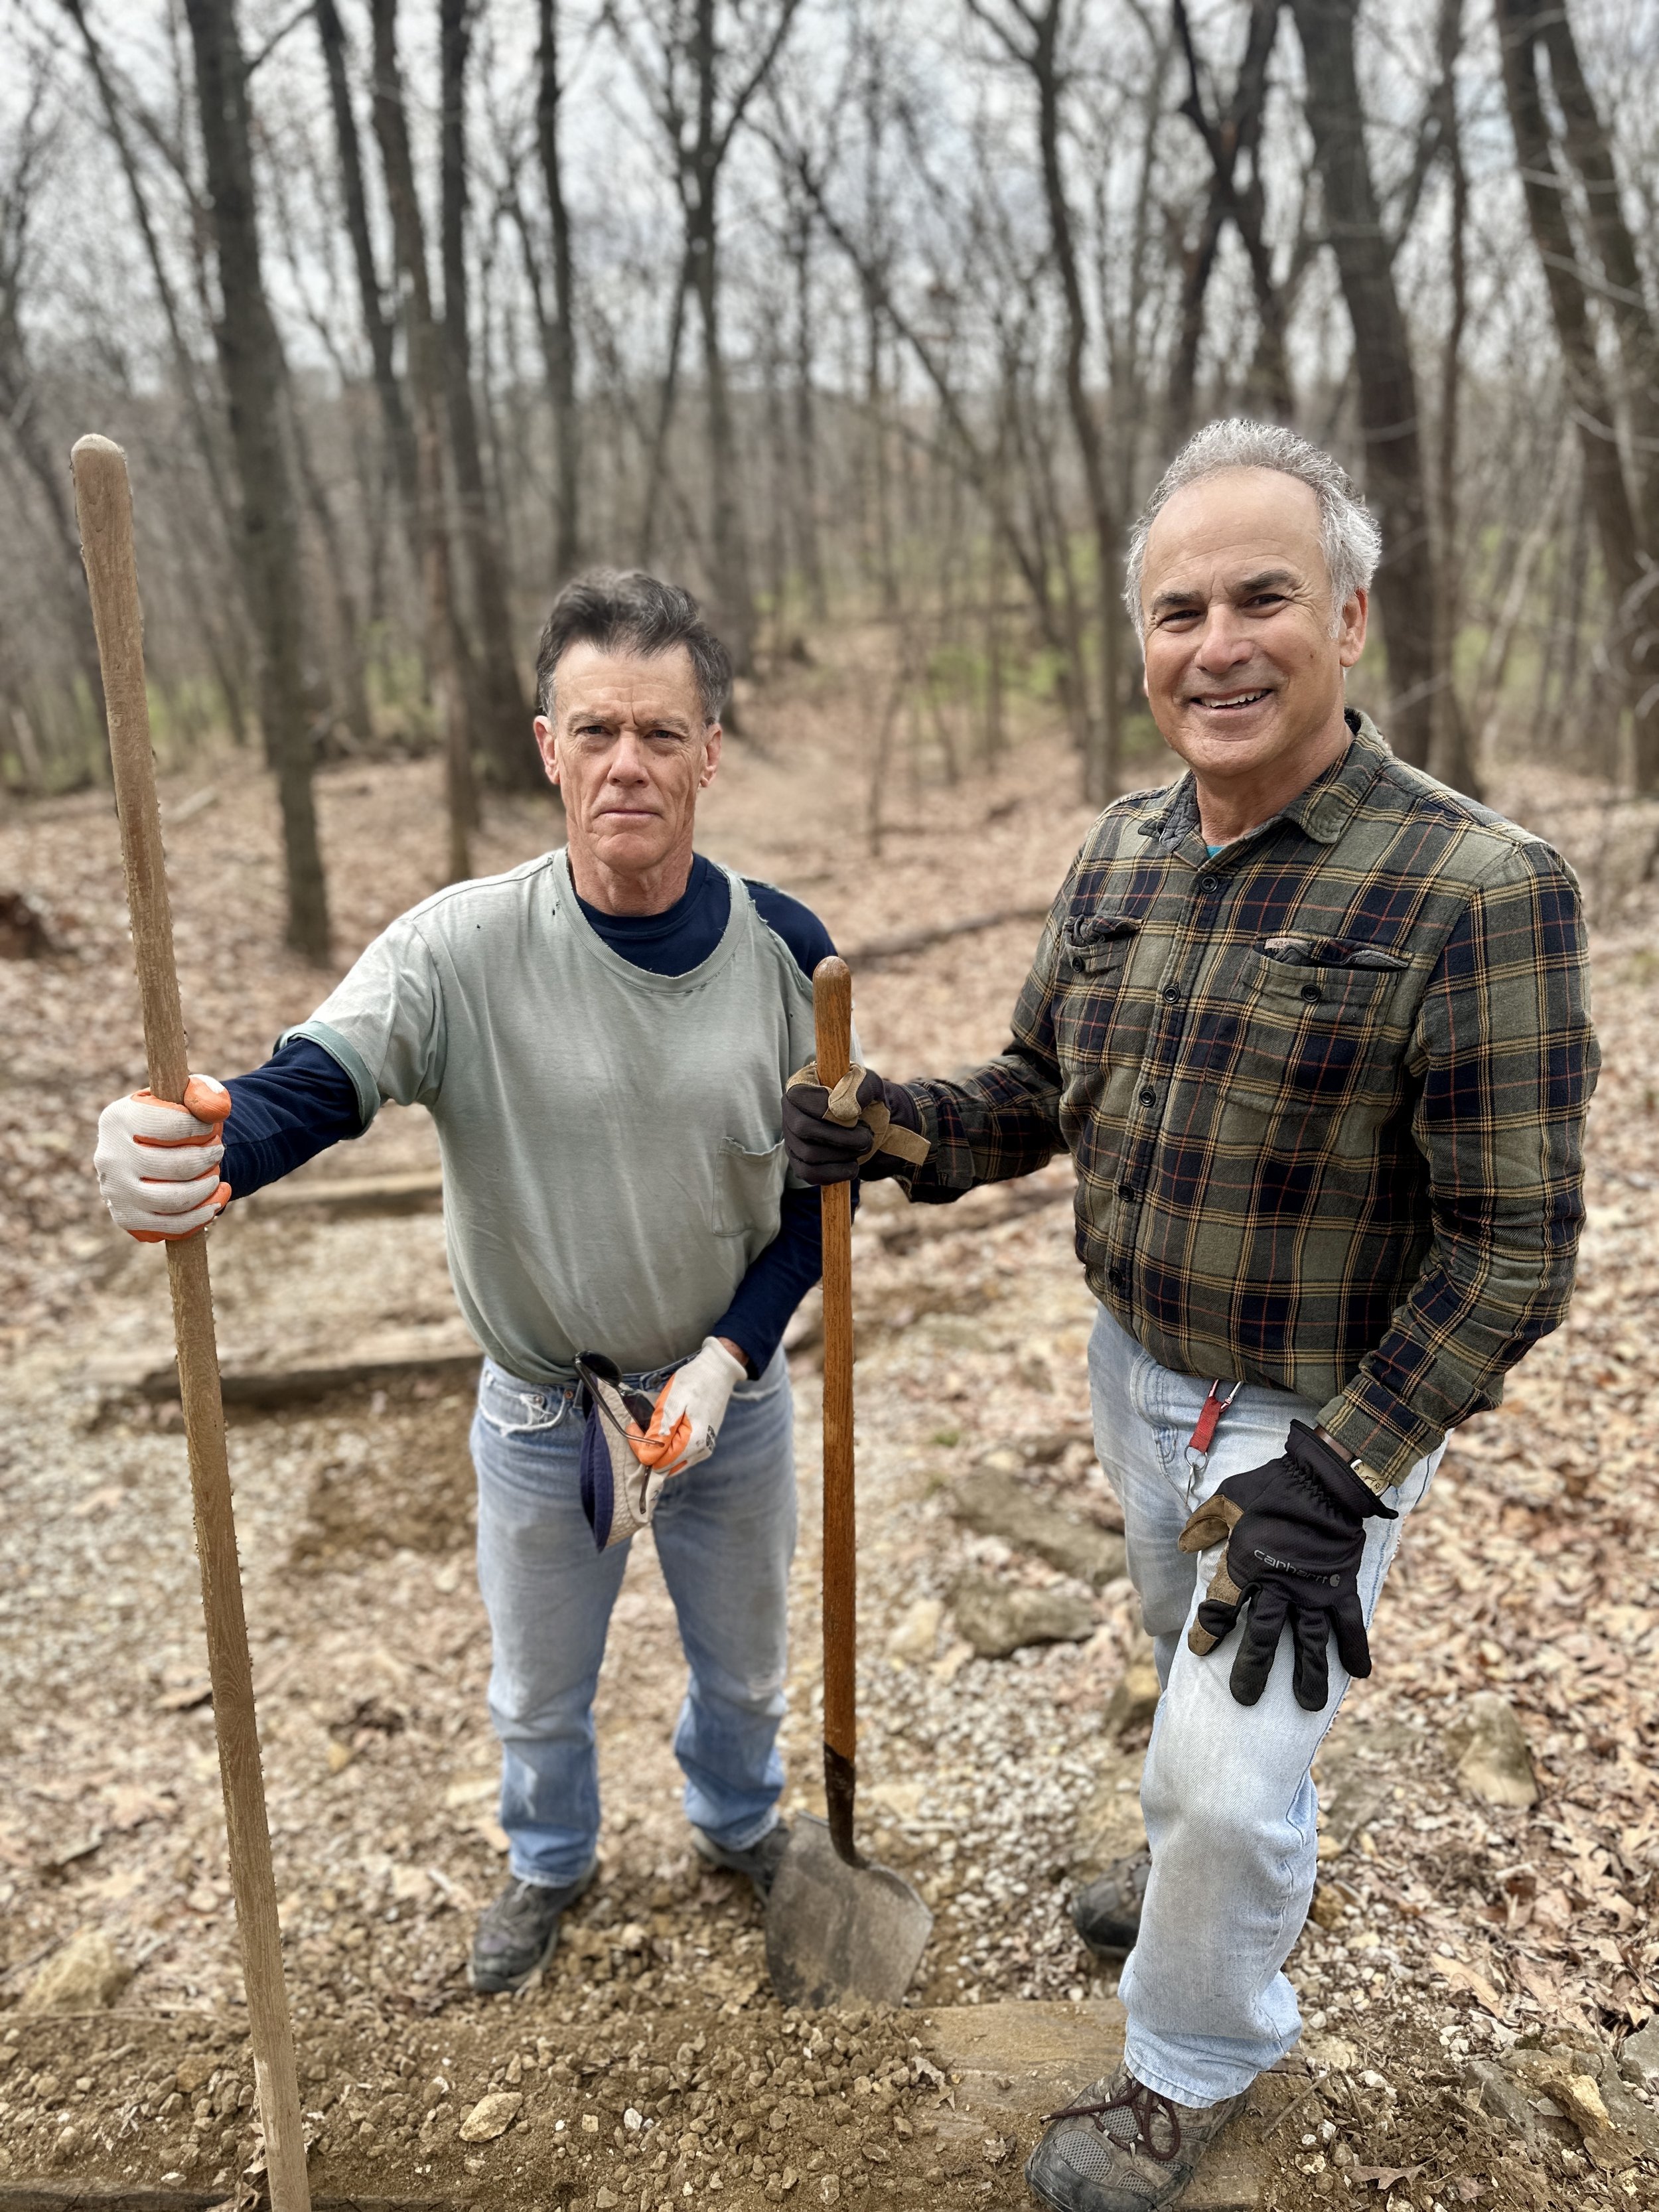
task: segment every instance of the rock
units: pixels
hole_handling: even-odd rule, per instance
[[[610,2208],[617,2207],[621,2201],[616,2194],[607,2187],[602,2187],[598,2190],[594,2202],[599,2212],[610,2212]]]
[[[1144,1655],[1133,1658],[1109,1698],[1102,1717],[1107,1733],[1115,1735],[1150,1724],[1161,1695],[1161,1683],[1148,1646]]]
[[[1092,1794],[1078,1815],[1070,1863],[1071,1872],[1081,1881],[1091,1880],[1115,1861],[1144,1853],[1148,1847],[1139,1796],[1142,1756],[1114,1753],[1102,1768]]]
[[[211,2055],[198,2052],[190,2055],[181,2061],[176,2071],[175,2081],[177,2088],[186,2096],[191,2097],[205,2085],[216,2069],[216,2061]]]
[[[1054,1568],[1098,1589],[1124,1573],[1125,1541],[1087,1521],[1074,1518],[1018,1479],[1000,1463],[1012,1454],[994,1453],[959,1485],[951,1504],[954,1516],[977,1534],[997,1537],[1037,1557]]]
[[[1578,2130],[1593,2160],[1608,2171],[1630,2165],[1638,2148],[1649,2158],[1659,2156],[1659,2112],[1635,2095],[1620,2073],[1620,2063],[1607,2049],[1559,2044],[1541,2049],[1516,2048],[1505,2054],[1502,2064],[1506,2074],[1528,2097],[1547,2097]]]
[[[1358,2048],[1346,2038],[1334,2033],[1304,2035],[1298,2047],[1298,2054],[1311,2065],[1323,2067],[1335,2072],[1348,2073],[1357,2066],[1358,2058]]]
[[[1640,2031],[1626,2038],[1620,2054],[1620,2065],[1630,2078],[1638,2081],[1650,2081],[1659,2078],[1659,2018],[1655,2018]]]
[[[1488,2060],[1470,2060],[1463,2072],[1464,2086],[1479,2108],[1510,2126],[1530,2142],[1536,2137],[1536,2124],[1527,2096],[1503,2067]]]
[[[933,1657],[945,1607],[939,1599],[924,1597],[914,1601],[887,1638],[886,1651],[890,1657],[903,1663],[922,1662]]]
[[[499,2092],[484,2096],[464,2118],[459,2132],[461,2141],[470,2143],[490,2142],[503,2135],[517,2118],[525,2102],[521,2093]]]
[[[27,1986],[18,2008],[21,2013],[92,2011],[112,2004],[131,1978],[134,1969],[122,1960],[107,1936],[99,1929],[81,1929],[43,1966]]]
[[[1481,1692],[1471,1698],[1467,1711],[1463,1747],[1456,1771],[1458,1782],[1467,1794],[1492,1804],[1527,1809],[1536,1803],[1539,1794],[1528,1745],[1515,1713],[1506,1699],[1496,1692]]]
[[[957,1583],[952,1598],[952,1609],[958,1631],[980,1657],[1000,1659],[1028,1645],[1063,1641],[1084,1641],[1095,1632],[1093,1609],[1086,1600],[1059,1589],[1030,1589],[1006,1586],[981,1575],[966,1575]]]

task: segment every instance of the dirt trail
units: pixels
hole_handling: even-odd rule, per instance
[[[1065,1915],[1073,1879],[1132,1836],[1146,1712],[1133,1597],[1109,1557],[1113,1508],[1087,1438],[1087,1294],[1072,1255],[1063,1164],[1023,1212],[994,1192],[922,1218],[873,1193],[858,1229],[864,1814],[875,1850],[921,1884],[939,1919],[915,2002],[896,2015],[785,2019],[765,1986],[758,1912],[744,1886],[700,1871],[687,1850],[669,1738],[684,1670],[648,1542],[631,1562],[600,1688],[604,1867],[542,1986],[517,2000],[473,2000],[459,1977],[473,1911],[501,1878],[461,1392],[425,1382],[234,1419],[232,1448],[277,1864],[319,2191],[553,2208],[902,2201],[940,2189],[1012,2208],[1030,2115],[984,2128],[950,2104],[948,2006],[1099,1996]],[[1590,1229],[1574,1319],[1520,1370],[1505,1408],[1463,1431],[1407,1540],[1374,1632],[1378,1674],[1352,1696],[1322,1762],[1328,1850],[1316,1913],[1291,1962],[1308,2014],[1303,2120],[1270,2137],[1272,2203],[1359,2197],[1417,2207],[1648,2202],[1650,2169],[1613,2155],[1534,2082],[1522,2137],[1470,2103],[1488,2069],[1534,2045],[1595,2066],[1654,2003],[1656,1481],[1642,1419],[1659,1364],[1651,891],[1613,900],[1625,848],[1583,795],[1534,774],[1499,797],[1601,873],[1598,1014],[1608,1062],[1593,1126]],[[70,957],[0,965],[15,1099],[52,1105],[7,1127],[9,1417],[0,1446],[0,2008],[15,2006],[38,1960],[82,1928],[105,1929],[133,1972],[114,2012],[73,2021],[0,2012],[0,2184],[54,2173],[229,2193],[254,2149],[181,1441],[170,1409],[113,1398],[102,1377],[167,1347],[161,1267],[101,1226],[84,1165],[97,1106],[140,1066],[112,823],[94,799],[34,810],[0,831],[0,878],[43,893]],[[843,943],[1048,896],[1086,824],[1062,756],[1032,744],[1000,781],[915,794],[915,823],[873,862],[858,849],[842,719],[804,678],[767,759],[737,747],[708,808],[707,848],[807,898]],[[253,1202],[214,1231],[214,1276],[228,1352],[295,1362],[374,1331],[453,1328],[437,1218],[288,1220]],[[172,835],[185,985],[199,1066],[234,1073],[316,1002],[328,980],[274,954],[275,820],[264,785],[224,775],[218,796]],[[866,1056],[893,1073],[951,1066],[998,1048],[1036,932],[1029,922],[944,944],[862,978],[857,1011]],[[320,785],[343,958],[431,885],[442,842],[434,767],[353,769]],[[803,1505],[789,1735],[792,1806],[817,1805],[816,1406],[809,1313],[794,1362]],[[1471,1800],[1455,1777],[1468,1698],[1495,1687],[1520,1714],[1543,1793],[1531,1812]],[[976,1657],[952,1610],[963,1576],[1069,1610],[1069,1640]],[[1076,1577],[985,1519],[986,1483],[1029,1522],[1040,1501],[1084,1524],[1099,1572]],[[425,1117],[388,1111],[368,1137],[306,1171],[321,1180],[431,1159]],[[544,811],[502,811],[478,865],[509,866],[547,841]],[[498,2137],[466,2142],[460,2124],[485,2095],[517,2099]]]

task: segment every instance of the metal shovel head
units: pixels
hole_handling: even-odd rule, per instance
[[[849,1867],[836,1853],[826,1822],[809,1815],[798,1815],[769,1894],[765,1935],[767,1963],[773,1986],[782,2005],[815,2008],[850,2001],[898,2005],[917,1971],[931,1931],[933,1916],[913,1887],[893,1870],[881,1866]]]

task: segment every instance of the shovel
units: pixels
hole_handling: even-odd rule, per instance
[[[243,1960],[252,2049],[271,2212],[308,2212],[310,2198],[292,2027],[285,1989],[277,1909],[229,1476],[206,1244],[203,1234],[166,1243],[233,1890]],[[152,754],[128,474],[121,448],[101,436],[81,438],[71,451],[73,482],[101,670],[151,1091],[158,1100],[182,1102],[189,1066],[177,974]]]
[[[854,1844],[856,1592],[851,1262],[851,1182],[822,1189],[823,1344],[823,1572],[824,1763],[828,1822],[799,1816],[769,1891],[765,1935],[768,1972],[781,2003],[814,2008],[851,2001],[898,2004],[915,1974],[931,1931],[933,1915],[912,1886],[894,1871],[866,1861]],[[851,976],[846,963],[832,956],[817,964],[813,978],[817,1067],[819,1081],[831,1089],[848,1069],[851,1044]]]

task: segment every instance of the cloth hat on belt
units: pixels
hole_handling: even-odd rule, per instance
[[[600,1552],[627,1540],[650,1522],[665,1478],[637,1459],[632,1439],[642,1437],[652,1418],[653,1401],[647,1393],[628,1389],[616,1364],[599,1353],[584,1352],[574,1361],[588,1409],[580,1455],[580,1492],[582,1507]]]
[[[790,1076],[787,1087],[816,1086],[828,1092],[825,1118],[848,1128],[861,1121],[872,1130],[873,1140],[868,1158],[882,1152],[918,1165],[927,1163],[931,1148],[926,1137],[895,1121],[888,1107],[879,1097],[860,1105],[857,1095],[867,1070],[854,1061],[834,1086],[823,1085],[813,1058]]]

